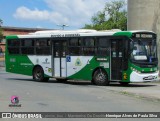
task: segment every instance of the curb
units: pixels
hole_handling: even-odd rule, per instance
[[[160,98],[154,97],[155,96],[150,96],[146,94],[144,94],[140,93],[142,94],[136,93],[125,91],[120,91],[118,92],[117,90],[118,93],[129,96],[135,97],[139,99],[143,99],[154,102],[160,102]]]
[[[104,89],[106,89],[106,91],[110,91],[110,92],[123,95],[135,98],[139,99],[144,100],[155,102],[159,102],[158,103],[160,102],[160,98],[159,97],[151,96],[146,94],[140,93],[136,93],[128,91],[124,89],[125,90],[116,90],[108,88],[107,89],[105,85]]]
[[[118,90],[120,91],[116,90],[108,89],[110,91],[124,95],[137,98],[137,99],[141,99],[150,101],[155,102],[160,102],[160,98],[159,98],[152,96],[151,96],[144,94],[140,93],[142,94],[138,93],[135,93],[127,91],[123,90],[125,91]]]

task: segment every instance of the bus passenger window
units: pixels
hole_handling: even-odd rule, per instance
[[[22,39],[21,42],[21,54],[29,54],[33,55],[34,53],[34,40],[32,39]]]
[[[91,47],[84,47],[83,50],[84,55],[95,55],[96,49],[97,48]]]
[[[48,39],[43,38],[45,39],[37,39],[36,42],[36,54],[41,55],[50,55],[51,53],[51,51],[50,40]]]
[[[100,56],[109,56],[110,54],[110,42],[108,38],[106,37],[98,37],[97,40],[97,44],[98,50],[97,54]]]
[[[86,57],[87,56],[95,55],[97,51],[97,48],[95,46],[95,39],[91,37],[88,37],[83,39],[84,40],[83,44],[84,43],[83,49],[83,53]]]
[[[19,39],[15,40],[17,39],[12,39],[7,41],[8,43],[8,48],[9,54],[20,54],[20,40]]]
[[[81,38],[71,38],[69,41],[69,48],[68,46],[69,54],[72,55],[80,55],[81,51]]]
[[[85,38],[84,41],[84,46],[93,47],[95,46],[95,42],[94,38]]]

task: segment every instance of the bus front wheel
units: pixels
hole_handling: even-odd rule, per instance
[[[44,72],[42,68],[43,67],[38,66],[34,68],[33,73],[33,79],[37,81],[41,81],[45,82],[49,80],[49,78],[45,78],[44,76]]]
[[[104,86],[109,85],[109,82],[107,73],[102,69],[99,69],[95,71],[93,77],[93,83],[99,86]]]

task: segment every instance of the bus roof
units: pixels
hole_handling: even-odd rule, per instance
[[[94,30],[90,29],[80,29],[78,30],[73,30],[69,31],[63,30],[52,30],[38,31],[34,33],[30,33],[26,35],[11,35],[6,37],[6,39],[10,39],[13,38],[11,39],[22,38],[39,38],[54,37],[52,38],[57,37],[69,37],[84,36],[124,36],[131,37],[133,33],[137,33],[141,32],[144,33],[146,32],[153,33],[155,32],[144,30],[128,31],[122,31],[118,29],[107,30],[99,31]]]

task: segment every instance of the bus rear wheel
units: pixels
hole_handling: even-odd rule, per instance
[[[93,77],[93,83],[99,86],[104,86],[109,85],[109,82],[107,73],[102,69],[99,69],[95,71]]]
[[[33,73],[33,79],[37,81],[40,81],[43,82],[41,81],[46,82],[50,79],[49,78],[45,78],[44,76],[44,72],[42,68],[43,67],[38,66],[34,68]]]

